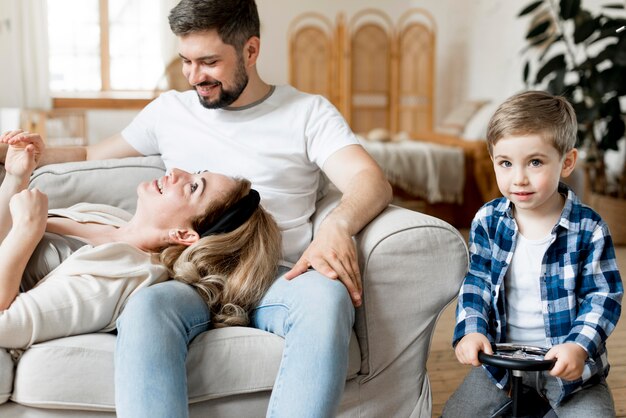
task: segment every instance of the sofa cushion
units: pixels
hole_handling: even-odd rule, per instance
[[[113,355],[115,344],[115,335],[101,333],[68,337],[33,345],[19,360],[15,374],[14,390],[11,398],[15,403],[42,408],[59,408],[110,411],[114,409],[114,394]],[[280,363],[284,340],[276,335],[252,328],[230,327],[205,332],[192,341],[187,361],[189,395],[191,403],[232,395],[271,390]],[[355,333],[351,337],[348,375],[351,379],[359,372],[361,357]]]
[[[163,175],[165,171],[162,161],[157,155],[149,157],[139,157],[94,161],[86,161],[47,165],[36,169],[31,177],[29,188],[37,187],[48,195],[50,208],[64,208],[80,202],[99,203],[113,205],[134,213],[136,206],[137,195],[136,190],[137,186],[140,182],[153,180]]]
[[[0,348],[0,405],[8,400],[12,390],[14,373],[14,364],[11,356],[8,351]]]

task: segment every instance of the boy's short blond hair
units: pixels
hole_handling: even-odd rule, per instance
[[[577,120],[573,107],[565,98],[540,91],[527,91],[513,96],[509,98],[499,106],[489,122],[487,132],[487,142],[490,155],[492,155],[494,145],[501,139],[508,136],[539,135],[545,140],[550,142],[562,156],[575,147],[577,136]]]

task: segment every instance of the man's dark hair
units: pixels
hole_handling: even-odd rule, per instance
[[[233,46],[239,53],[250,37],[255,36],[260,37],[260,22],[257,8],[254,0],[181,0],[170,12],[168,19],[171,30],[177,36],[182,36],[192,33],[212,30],[216,30],[223,43]]]

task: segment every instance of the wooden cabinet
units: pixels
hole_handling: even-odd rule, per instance
[[[61,109],[54,109],[49,111],[31,110],[23,110],[21,113],[21,123],[22,129],[32,132],[36,132],[40,134],[48,146],[80,146],[87,145],[87,127],[85,110]]]

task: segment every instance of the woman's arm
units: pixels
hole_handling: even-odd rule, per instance
[[[0,311],[7,309],[16,297],[24,270],[35,248],[45,232],[48,206],[47,196],[36,189],[31,190],[23,190],[10,199],[9,208],[13,223],[10,230],[0,245]]]
[[[0,136],[0,143],[9,144],[5,163],[6,175],[0,188],[0,310],[6,309],[16,297],[24,270],[28,261],[45,230],[47,215],[47,196],[37,190],[27,190],[30,175],[36,166],[44,146],[42,139],[36,134],[31,134],[19,131],[13,131]]]
[[[38,162],[44,148],[44,142],[38,134],[33,134],[19,130],[15,130],[0,135],[0,144],[6,144],[8,147],[6,155],[5,166],[6,174],[4,180],[0,186],[0,242],[7,236],[12,224],[12,219],[9,212],[9,202],[12,196],[27,188],[30,177]]]

